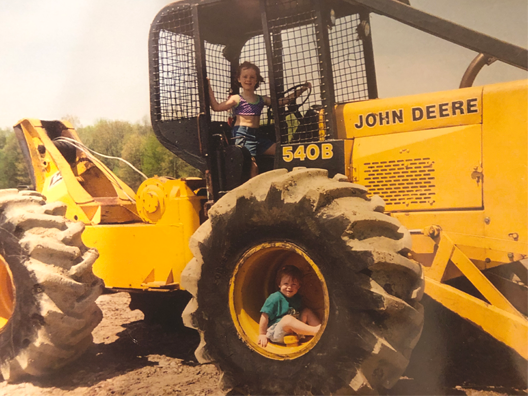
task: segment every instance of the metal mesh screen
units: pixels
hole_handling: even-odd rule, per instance
[[[195,48],[193,36],[193,29],[192,12],[190,7],[172,8],[163,17],[163,22],[159,26],[157,50],[158,80],[159,108],[156,112],[156,118],[160,121],[169,121],[197,117],[200,112],[195,57]]]
[[[325,73],[321,66],[320,44],[318,40],[316,14],[310,7],[299,7],[301,0],[267,0],[272,47],[273,72],[279,98],[293,94],[291,88],[309,81],[312,85],[311,96],[306,92],[297,100],[298,108],[283,100],[279,101],[279,119],[282,143],[307,142],[316,141],[329,136],[326,125],[320,123],[320,113],[324,103],[321,75]],[[157,69],[156,100],[154,115],[157,121],[174,121],[198,117],[200,110],[198,83],[198,72],[196,68],[196,50],[193,35],[193,24],[192,7],[185,5],[169,8],[161,18],[158,26],[156,46],[153,59]],[[368,99],[368,90],[362,40],[358,37],[357,28],[361,21],[358,15],[350,15],[337,19],[329,34],[331,59],[336,102],[346,102]],[[205,42],[205,64],[217,101],[226,101],[232,86],[231,66],[224,56],[224,46]],[[249,61],[258,65],[266,82],[260,85],[257,94],[265,96],[270,95],[268,76],[268,67],[263,36],[259,35],[250,39],[242,49],[239,61]],[[226,121],[227,113],[211,111],[212,121]],[[266,109],[261,116],[261,125],[269,123]]]
[[[310,10],[292,15],[292,10],[297,9],[298,2],[294,0],[279,1],[275,0],[267,0],[268,10],[274,10],[269,19],[269,28],[272,36],[273,68],[279,97],[283,94],[287,96],[295,91],[288,91],[289,88],[309,81],[312,85],[312,93],[300,108],[296,111],[289,103],[279,103],[279,118],[282,143],[307,142],[319,140],[319,116],[317,112],[322,107],[320,66],[316,32],[315,13]],[[299,98],[297,103],[302,103],[306,98],[307,92]]]
[[[357,32],[357,28],[361,21],[359,15],[355,14],[337,19],[335,25],[329,32],[330,47],[334,81],[335,99],[337,103],[342,103],[369,99],[367,77],[364,55],[363,43]]]
[[[231,78],[235,86],[236,79],[234,73],[231,77],[230,63],[226,59],[223,54],[225,46],[212,44],[205,42],[206,54],[207,74],[213,88],[216,100],[220,103],[224,101],[228,98],[232,84],[231,85]],[[247,41],[241,51],[239,63],[248,61],[258,66],[266,82],[260,84],[256,92],[260,96],[269,96],[270,92],[268,80],[268,67],[263,36],[259,35],[254,37]],[[226,121],[228,114],[225,112],[216,112],[211,110],[212,121]],[[268,115],[265,109],[260,118],[260,124],[264,125],[268,123]],[[239,90],[234,90],[233,94],[239,94]]]
[[[207,75],[211,84],[216,100],[220,103],[228,99],[231,84],[230,71],[230,64],[223,55],[224,46],[205,42],[206,63]],[[212,121],[219,121],[224,122],[227,120],[227,116],[226,112],[216,112],[211,109],[211,117]]]

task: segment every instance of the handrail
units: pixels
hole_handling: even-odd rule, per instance
[[[487,54],[506,63],[524,70],[528,70],[528,51],[524,48],[508,43],[449,21],[427,13],[395,0],[344,0],[353,5],[360,5],[371,11],[388,17],[435,36],[441,38],[477,52]]]
[[[460,88],[464,88],[471,87],[477,75],[480,71],[485,65],[490,65],[497,60],[493,57],[486,54],[480,53],[475,57],[466,70],[463,76],[460,84]]]

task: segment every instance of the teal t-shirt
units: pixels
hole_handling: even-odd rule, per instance
[[[290,308],[292,308],[298,313],[301,311],[302,301],[301,295],[297,294],[291,298],[288,298],[278,291],[273,293],[268,297],[260,311],[261,313],[265,313],[269,316],[269,320],[268,327],[276,323],[290,311]]]

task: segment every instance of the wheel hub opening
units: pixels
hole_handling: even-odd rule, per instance
[[[6,326],[8,322],[12,315],[14,307],[14,286],[11,272],[7,263],[0,254],[0,332]]]
[[[252,349],[264,356],[278,360],[288,360],[297,358],[305,354],[316,345],[325,329],[328,318],[329,308],[329,300],[327,287],[319,268],[303,249],[290,242],[273,242],[258,245],[245,252],[239,261],[230,282],[229,304],[232,318],[241,339]],[[287,346],[269,342],[266,349],[258,345],[260,310],[269,295],[278,290],[276,275],[279,268],[284,264],[296,265],[303,273],[304,277],[299,293],[302,297],[304,306],[313,310],[322,322],[321,330],[315,337],[308,337],[295,346]]]

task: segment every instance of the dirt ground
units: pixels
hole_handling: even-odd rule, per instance
[[[193,354],[199,342],[199,336],[192,330],[177,333],[164,331],[159,325],[148,325],[143,320],[143,315],[139,310],[131,311],[128,307],[130,299],[128,293],[105,294],[97,300],[104,313],[104,319],[94,332],[94,344],[79,360],[52,376],[13,384],[0,383],[0,395],[19,396],[64,395],[153,395],[223,395],[218,386],[220,375],[213,365],[198,365]],[[408,369],[401,381],[389,391],[388,395],[416,395],[431,394],[466,395],[471,396],[528,395],[526,388],[512,372],[509,356],[501,355],[503,348],[495,348],[489,339],[478,340],[474,335],[464,336],[465,349],[459,345],[454,345],[458,352],[450,355],[455,361],[447,369],[445,365],[435,366],[435,361],[442,357],[442,352],[448,349],[434,338],[438,324],[426,322],[424,332],[432,337],[423,337],[416,349]],[[445,322],[452,319],[436,312],[435,317]],[[484,355],[489,358],[491,353],[491,363],[485,363]],[[465,332],[464,328],[458,328],[457,333]]]
[[[59,371],[56,375],[15,384],[0,383],[0,395],[18,396],[63,395],[73,396],[78,395],[147,395],[151,396],[172,395],[217,395],[223,393],[217,386],[220,375],[213,365],[198,365],[193,355],[200,339],[197,333],[191,330],[180,333],[167,333],[158,325],[147,325],[143,320],[143,314],[139,310],[131,311],[128,307],[130,298],[128,293],[104,294],[96,301],[103,311],[104,319],[94,331],[94,345],[76,362]]]

